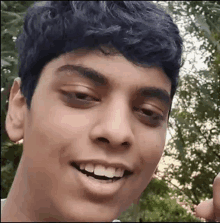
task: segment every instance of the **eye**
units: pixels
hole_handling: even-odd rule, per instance
[[[92,103],[95,102],[99,101],[100,100],[96,98],[85,93],[81,92],[66,92],[62,91],[62,93],[63,93],[68,104],[75,105],[87,105]]]
[[[164,116],[150,109],[143,109],[135,107],[134,110],[138,113],[139,117],[141,117],[142,120],[148,124],[155,127],[160,125],[162,120],[164,120]]]
[[[72,96],[80,100],[84,100],[88,101],[97,100],[92,97],[84,93],[76,92],[78,93],[72,93],[70,94],[71,98]]]
[[[145,115],[153,117],[155,114],[156,113],[150,110],[142,109],[141,110]]]

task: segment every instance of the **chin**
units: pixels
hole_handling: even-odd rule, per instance
[[[77,206],[70,208],[68,204],[68,208],[61,208],[65,211],[62,211],[59,215],[61,216],[60,217],[52,219],[48,219],[51,221],[72,222],[111,222],[119,217],[121,212],[118,210],[121,208],[115,209],[117,208],[107,207],[103,208],[104,204],[98,205],[97,204],[91,205],[91,203],[87,205],[84,205],[86,204],[80,205],[78,204]]]

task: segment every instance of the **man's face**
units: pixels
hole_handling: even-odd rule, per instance
[[[33,218],[33,208],[35,217],[45,220],[57,219],[61,221],[110,221],[117,217],[144,191],[150,180],[161,157],[165,143],[165,139],[170,102],[165,96],[170,94],[172,84],[160,68],[142,68],[133,64],[120,55],[105,56],[98,51],[79,50],[76,52],[63,55],[47,64],[43,70],[32,99],[31,110],[26,110],[23,129],[24,137],[22,164],[25,174],[23,180],[26,184],[24,196],[27,196],[29,204],[29,215]],[[94,173],[90,177],[86,175],[86,170],[109,178],[116,176],[120,177],[125,172],[125,176],[113,182],[109,180],[101,180],[93,178]],[[94,76],[92,70],[101,73],[104,77]],[[139,89],[147,88],[145,92]],[[161,89],[165,94],[159,93]],[[76,169],[82,167],[83,171]],[[84,68],[88,68],[86,73]]]

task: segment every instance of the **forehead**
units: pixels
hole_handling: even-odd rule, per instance
[[[143,86],[159,87],[165,90],[170,94],[171,87],[171,83],[169,79],[162,69],[157,67],[144,67],[138,66],[131,62],[127,60],[124,56],[120,54],[108,55],[107,56],[98,50],[89,51],[87,50],[81,49],[71,53],[67,53],[62,55],[48,64],[53,70],[53,74],[52,78],[60,80],[60,76],[55,74],[57,69],[58,69],[64,65],[70,64],[91,68],[99,73],[104,75],[108,80],[111,85],[116,87],[120,85],[126,87],[133,86],[137,87],[138,86],[142,87]],[[63,79],[65,77],[61,75]]]

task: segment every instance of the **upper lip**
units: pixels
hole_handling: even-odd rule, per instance
[[[117,169],[117,168],[121,168],[122,169],[130,172],[133,173],[133,168],[132,168],[126,164],[121,162],[108,162],[104,160],[101,160],[94,159],[90,160],[83,160],[71,161],[71,163],[77,163],[75,164],[79,165],[83,163],[88,164],[86,163],[91,163],[95,165],[102,165],[106,167],[113,167]]]

